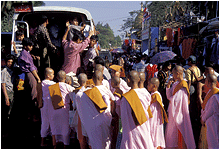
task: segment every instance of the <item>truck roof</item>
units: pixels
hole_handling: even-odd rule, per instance
[[[71,7],[55,6],[41,6],[39,7],[33,7],[33,11],[35,12],[40,11],[58,11],[58,12],[62,11],[71,12],[75,12],[85,14],[88,20],[91,20],[92,18],[91,13],[86,10],[81,8]]]

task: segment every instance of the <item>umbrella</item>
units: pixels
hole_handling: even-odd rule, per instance
[[[150,63],[155,64],[163,63],[174,58],[176,55],[176,54],[171,51],[163,51],[161,52],[156,54],[151,58]]]
[[[210,23],[206,26],[202,28],[199,32],[199,34],[201,34],[205,31],[211,30],[214,29],[219,29],[219,21],[214,21]]]
[[[125,51],[123,49],[119,48],[115,49],[111,52],[114,53],[124,53]]]

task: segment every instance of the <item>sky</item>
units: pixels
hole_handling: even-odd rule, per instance
[[[99,22],[103,23],[103,25],[107,23],[108,23],[113,31],[115,36],[120,35],[126,33],[124,32],[119,32],[121,25],[123,25],[123,20],[131,16],[128,13],[134,10],[140,10],[141,8],[141,1],[43,1],[45,4],[45,6],[64,6],[82,8],[88,10],[91,14],[96,25]]]

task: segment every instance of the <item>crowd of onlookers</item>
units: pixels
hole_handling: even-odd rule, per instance
[[[111,92],[110,97],[117,89],[124,94],[131,89],[127,85],[136,83],[136,77],[135,72],[144,73],[144,77],[143,88],[146,88],[152,84],[158,85],[154,82],[159,82],[157,89],[161,96],[165,113],[167,113],[170,102],[167,93],[167,86],[171,84],[171,80],[180,72],[187,84],[190,97],[189,110],[190,119],[195,142],[197,149],[200,141],[202,124],[200,119],[202,106],[206,95],[209,91],[205,79],[211,75],[219,76],[218,64],[209,63],[204,66],[198,63],[197,58],[192,55],[186,60],[178,56],[175,57],[171,60],[158,64],[150,64],[151,58],[138,52],[133,54],[125,53],[119,54],[117,53],[113,55],[113,59],[109,60],[107,57],[103,58],[99,57],[98,32],[94,30],[87,31],[83,29],[87,26],[83,23],[80,27],[77,17],[65,22],[66,28],[64,34],[60,40],[56,37],[57,29],[54,23],[48,31],[47,27],[49,23],[47,16],[42,16],[42,22],[33,32],[31,38],[26,38],[23,31],[17,31],[16,34],[17,41],[20,41],[23,47],[21,52],[17,51],[15,42],[12,42],[15,55],[2,55],[1,72],[2,102],[2,122],[3,128],[7,128],[6,121],[15,119],[18,124],[9,127],[18,126],[14,128],[18,133],[17,138],[24,133],[28,134],[32,134],[32,136],[41,135],[42,140],[41,145],[45,146],[45,139],[48,135],[52,135],[53,146],[56,148],[56,144],[59,140],[63,141],[64,146],[69,145],[69,140],[71,136],[79,141],[81,148],[94,148],[91,138],[89,127],[80,126],[81,133],[81,137],[79,131],[79,115],[81,118],[82,124],[84,124],[83,119],[84,115],[83,112],[77,115],[75,111],[80,107],[77,101],[82,99],[81,97],[77,99],[77,88],[82,87],[93,88],[100,81],[103,86],[107,87],[107,92]],[[55,109],[55,104],[45,102],[54,97],[52,93],[60,90],[60,96],[64,101],[61,107]],[[120,87],[114,86],[117,81],[116,77],[121,78],[118,84],[122,82],[125,84]],[[57,89],[53,91],[48,89],[49,86],[56,85],[59,83]],[[114,138],[120,143],[120,134]],[[26,126],[30,127],[30,131],[24,131]],[[124,134],[117,129],[112,129],[118,133]],[[120,148],[115,145],[113,148]],[[103,75],[103,80],[99,77]],[[217,89],[219,87],[217,79]],[[119,117],[121,113],[117,113]],[[70,133],[70,128],[73,134]]]

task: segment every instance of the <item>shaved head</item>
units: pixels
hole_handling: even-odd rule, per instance
[[[217,83],[217,79],[216,75],[212,74],[208,74],[210,75],[207,75],[207,80],[209,83],[213,83],[216,84]]]
[[[103,73],[101,71],[97,70],[95,70],[93,77],[94,80],[98,81],[102,81],[103,77]]]
[[[100,64],[96,64],[95,69],[96,70],[103,72],[104,70],[104,66],[103,66]]]
[[[47,67],[45,70],[45,76],[46,76],[54,72],[55,71],[51,68]]]
[[[60,70],[57,74],[57,78],[60,82],[61,81],[66,79],[66,73],[62,70]]]
[[[80,85],[85,84],[88,79],[86,74],[84,73],[80,73],[78,76],[78,81]]]
[[[183,74],[184,70],[183,67],[182,67],[178,65],[176,65],[173,70],[179,73]]]
[[[120,78],[116,76],[114,76],[111,80],[111,82],[113,82],[115,86],[119,85],[120,83]]]
[[[140,80],[139,73],[137,71],[133,70],[129,73],[129,79],[133,82],[139,82]]]
[[[160,83],[158,78],[152,78],[149,80],[149,84],[150,83],[157,86],[158,89]]]
[[[67,83],[72,82],[71,77],[67,75],[66,74],[66,78],[65,82]]]
[[[143,72],[139,72],[140,82],[144,82],[146,79],[145,73]]]
[[[205,70],[205,74],[206,76],[210,74],[214,74],[214,69],[211,67],[206,67]]]

